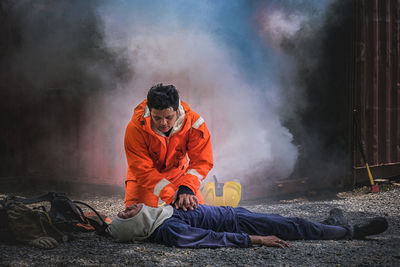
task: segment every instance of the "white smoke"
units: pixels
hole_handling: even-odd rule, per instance
[[[268,38],[270,45],[279,46],[284,39],[293,37],[300,29],[303,23],[308,20],[308,16],[304,14],[296,12],[290,12],[286,10],[279,10],[275,9],[264,13],[260,22],[260,27],[262,34]]]
[[[214,168],[210,174],[216,174],[221,181],[238,180],[243,182],[257,169],[264,170],[263,179],[287,177],[292,171],[297,158],[297,149],[292,143],[292,136],[280,122],[277,111],[282,105],[277,88],[273,83],[265,84],[261,87],[256,87],[242,75],[242,71],[233,58],[231,48],[200,27],[189,26],[158,17],[157,21],[136,19],[130,24],[118,20],[118,14],[112,14],[113,8],[107,8],[102,11],[108,45],[112,49],[124,49],[125,53],[120,55],[129,58],[133,70],[130,84],[113,96],[109,96],[111,105],[106,107],[108,115],[114,118],[114,130],[121,138],[134,107],[144,99],[149,88],[156,83],[174,84],[180,92],[182,100],[186,102],[205,119],[212,135],[214,155]],[[123,149],[121,142],[121,154]]]

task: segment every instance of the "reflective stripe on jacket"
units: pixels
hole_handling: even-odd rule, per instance
[[[128,165],[128,169],[126,181],[135,180],[143,187],[151,191],[155,195],[167,203],[171,202],[174,194],[180,185],[184,185],[188,187],[196,194],[199,189],[201,182],[207,175],[213,166],[213,159],[210,135],[204,120],[197,114],[185,103],[181,100],[178,110],[178,117],[169,137],[166,137],[163,133],[152,130],[150,114],[147,104],[147,100],[145,100],[135,108],[133,116],[126,129],[125,136],[125,149]],[[188,157],[190,160],[188,165]]]

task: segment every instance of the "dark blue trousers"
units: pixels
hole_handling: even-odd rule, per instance
[[[340,239],[345,237],[348,230],[340,226],[334,226],[308,221],[308,220],[296,217],[286,217],[276,214],[267,214],[251,212],[243,208],[239,207],[234,209],[237,215],[237,219],[239,227],[238,231],[247,233],[250,235],[260,235],[264,236],[269,235],[274,235],[285,240],[310,240],[333,239]]]
[[[325,225],[320,223],[316,223],[300,218],[289,218],[274,214],[255,213],[243,208],[221,207],[201,205],[192,211],[174,210],[172,217],[164,221],[164,223],[156,229],[150,238],[151,241],[173,246],[198,248],[203,247],[248,247],[250,243],[249,235],[260,235],[264,236],[273,235],[285,240],[292,240],[313,239],[317,240],[326,239],[340,239],[345,237],[348,231],[345,227]]]

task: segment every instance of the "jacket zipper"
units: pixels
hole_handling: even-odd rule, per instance
[[[165,137],[166,143],[166,149],[164,161],[163,165],[165,169],[166,168],[166,164],[168,153],[169,141],[170,137],[168,136],[169,137]]]

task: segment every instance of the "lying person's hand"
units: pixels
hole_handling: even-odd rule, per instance
[[[47,249],[52,249],[58,246],[59,244],[54,238],[46,236],[42,237],[40,237],[33,240],[29,242],[29,245],[31,245],[38,248]]]
[[[188,209],[192,210],[196,208],[199,204],[199,200],[198,199],[195,195],[189,194],[180,194],[177,201],[175,201],[175,208],[177,209],[181,208],[185,211],[189,210]]]
[[[289,243],[288,243],[283,240],[282,240],[275,236],[264,236],[250,235],[251,244],[264,245],[270,247],[282,247],[280,248],[290,247]]]

